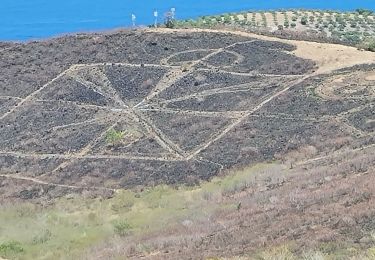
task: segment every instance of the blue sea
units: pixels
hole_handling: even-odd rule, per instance
[[[0,11],[0,40],[20,41],[43,38],[76,32],[98,31],[122,27],[128,27],[132,24],[131,15],[136,15],[136,25],[148,25],[154,22],[153,12],[157,9],[160,22],[164,13],[172,8],[176,8],[176,18],[180,19],[193,18],[199,16],[246,10],[286,9],[293,8],[318,9],[351,10],[358,8],[363,8],[375,10],[375,0],[250,0],[62,0],[1,0]]]

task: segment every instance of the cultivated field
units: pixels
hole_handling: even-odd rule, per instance
[[[196,20],[179,21],[178,26],[209,27],[213,27],[222,25],[239,27],[253,31],[263,31],[276,32],[281,35],[283,32],[291,37],[303,37],[312,40],[315,38],[316,40],[330,38],[347,43],[356,44],[367,38],[375,36],[375,17],[373,12],[360,9],[355,12],[340,12],[329,10],[289,10],[267,11],[253,11],[237,13],[229,13],[220,15],[208,16],[203,16]]]

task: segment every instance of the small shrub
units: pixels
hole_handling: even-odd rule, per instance
[[[125,132],[121,131],[118,131],[114,129],[110,129],[106,134],[105,139],[108,144],[112,144],[113,145],[120,143],[123,138],[124,138]]]
[[[351,32],[346,32],[348,33],[343,33],[342,38],[343,36],[343,39],[351,43],[358,44],[361,42],[361,35],[360,37],[359,33]]]
[[[225,14],[223,17],[224,23],[228,24],[232,22],[231,16],[229,14]]]
[[[32,242],[34,244],[42,244],[46,242],[51,239],[52,233],[51,234],[50,230],[47,229],[43,231],[42,230],[41,234],[39,234],[33,237]]]
[[[292,252],[287,246],[281,246],[279,247],[275,247],[263,252],[259,255],[257,255],[257,259],[268,260],[295,260],[297,259]]]
[[[119,235],[120,236],[125,236],[130,234],[131,228],[130,224],[128,222],[124,221],[118,221],[113,224],[115,234]]]
[[[202,194],[202,198],[207,201],[210,201],[211,200],[213,196],[212,192],[206,191],[205,190]]]
[[[341,31],[344,31],[346,26],[342,25],[341,25],[337,28]]]
[[[24,251],[23,247],[22,247],[20,242],[16,241],[10,241],[8,242],[7,242],[0,244],[0,256],[4,256],[5,257],[11,255],[22,253]]]
[[[174,28],[176,25],[176,21],[174,17],[174,14],[171,12],[167,12],[165,15],[164,20],[165,18],[164,23],[167,28]]]
[[[375,13],[371,10],[365,9],[356,9],[356,11],[355,9],[356,13],[361,15],[366,16],[374,14]]]
[[[289,25],[293,28],[295,28],[296,27],[296,23],[292,23]]]
[[[364,33],[363,31],[363,36],[368,37],[371,35],[369,32],[365,31]]]
[[[369,51],[375,52],[375,38],[370,38],[372,39],[367,39],[358,45],[359,48]]]
[[[307,17],[305,16],[301,18],[301,23],[302,25],[306,25],[308,21]]]

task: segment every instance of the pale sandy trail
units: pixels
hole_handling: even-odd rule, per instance
[[[239,36],[250,37],[262,40],[283,42],[294,45],[298,48],[292,53],[301,58],[308,59],[316,62],[319,68],[315,72],[319,74],[326,73],[339,69],[361,64],[375,63],[375,53],[373,52],[361,51],[354,47],[340,45],[336,44],[320,43],[304,41],[290,40],[267,36],[260,35],[252,33],[239,31],[204,29],[172,29],[158,28],[156,29],[145,29],[145,31],[163,33],[176,33],[181,32],[185,33],[190,32],[190,33],[199,32],[226,33]]]
[[[27,177],[16,175],[10,175],[0,174],[0,177],[17,180],[32,182],[36,184],[40,184],[41,185],[58,187],[71,189],[88,190],[105,190],[112,191],[116,192],[118,190],[109,188],[101,187],[93,187],[95,186],[86,187],[71,185],[67,185],[54,183],[43,181],[40,180],[35,178]]]
[[[354,149],[349,149],[341,151],[341,150],[332,153],[324,156],[321,156],[309,159],[302,161],[296,163],[297,166],[301,166],[310,164],[312,163],[321,161],[329,159],[337,158],[343,155],[344,154],[351,154],[355,152],[364,151],[368,151],[372,154],[374,154],[375,150],[375,144],[372,144],[370,145]]]
[[[289,85],[278,91],[260,103],[251,110],[249,111],[243,116],[235,121],[230,125],[222,132],[209,140],[205,143],[197,148],[185,158],[188,160],[194,158],[194,157],[213,143],[219,140],[226,135],[226,134],[237,126],[241,124],[247,117],[255,113],[256,112],[271,101],[287,91],[293,87],[299,84],[309,77],[311,77],[311,75],[306,75],[306,76],[296,81],[295,81]]]

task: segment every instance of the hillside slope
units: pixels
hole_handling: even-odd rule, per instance
[[[311,249],[318,249],[325,254],[336,254],[340,249],[372,250],[375,230],[373,219],[375,132],[374,110],[375,54],[340,45],[276,39],[243,32],[191,29],[187,30],[145,29],[104,34],[81,34],[37,42],[4,44],[0,51],[0,197],[3,213],[2,226],[9,228],[0,231],[0,254],[24,257],[63,257],[57,241],[76,240],[61,230],[71,230],[71,236],[82,229],[89,240],[79,236],[76,243],[69,243],[72,257],[81,256],[84,249],[91,248],[82,255],[92,259],[96,256],[114,257],[190,258],[250,256],[263,248],[289,244],[292,254],[300,255]],[[227,188],[216,183],[216,175],[226,179],[251,166],[265,164],[265,168],[244,173],[245,178]],[[178,188],[167,196],[173,203],[163,201],[163,192],[151,199],[146,194],[157,194],[163,185]],[[46,227],[48,240],[35,244],[35,227]],[[160,223],[168,224],[164,232],[150,219],[143,219],[147,211],[161,218]],[[11,206],[15,201],[20,205],[44,205],[24,214]],[[70,198],[79,198],[77,204],[96,205],[100,199],[101,207],[89,209],[69,205]],[[119,225],[127,231],[119,234],[117,220],[129,217],[135,223]],[[14,239],[27,249],[18,252],[8,252]],[[22,225],[22,221],[31,221],[30,215],[41,221],[36,225]],[[197,214],[206,208],[211,209],[204,216]],[[220,192],[207,189],[212,183]],[[324,249],[331,241],[336,248]],[[190,220],[193,214],[200,215],[200,219]],[[83,217],[73,222],[73,216]],[[199,193],[197,201],[190,200]]]

